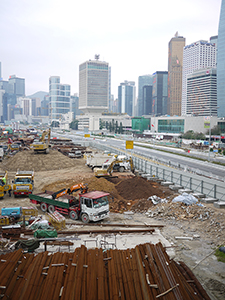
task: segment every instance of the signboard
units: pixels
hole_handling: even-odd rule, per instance
[[[204,128],[208,128],[209,130],[210,126],[210,120],[208,121],[204,121]]]
[[[90,137],[90,134],[84,134],[84,136],[85,138]]]
[[[126,141],[126,149],[133,149],[133,141]]]

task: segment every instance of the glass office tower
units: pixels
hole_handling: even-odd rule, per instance
[[[217,97],[218,113],[218,117],[225,117],[225,0],[222,0],[220,15],[219,25],[218,36],[218,44],[217,63]]]
[[[49,94],[50,110],[50,114],[51,120],[56,119],[61,119],[63,114],[69,113],[70,109],[70,85],[64,84],[60,84],[60,77],[58,76],[51,76],[49,79]]]

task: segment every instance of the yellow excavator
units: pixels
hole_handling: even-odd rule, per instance
[[[120,163],[123,163],[128,162],[130,165],[130,169],[134,174],[135,170],[132,158],[131,157],[126,159],[121,160],[117,158],[111,162],[111,164],[106,168],[96,168],[94,169],[94,173],[96,177],[108,177],[112,176],[113,170],[115,169],[114,166],[118,166],[119,169]]]
[[[50,138],[51,134],[51,130],[50,128],[47,130],[43,131],[42,135],[39,141],[34,141],[31,147],[34,151],[34,153],[49,153]],[[45,137],[48,136],[48,137],[46,140]]]

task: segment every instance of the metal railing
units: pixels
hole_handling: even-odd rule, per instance
[[[184,166],[171,162],[159,160],[155,157],[150,156],[146,157],[142,153],[133,151],[129,152],[117,148],[104,145],[92,142],[89,143],[91,147],[99,149],[103,151],[107,151],[112,152],[118,154],[122,154],[127,153],[128,155],[132,155],[133,160],[135,169],[145,174],[145,177],[154,177],[160,179],[164,181],[168,181],[174,184],[179,186],[183,189],[187,189],[191,190],[195,193],[199,193],[204,194],[206,198],[214,198],[225,202],[225,191],[223,183],[220,179],[216,178],[210,178],[208,174],[204,174],[199,170],[193,170]]]

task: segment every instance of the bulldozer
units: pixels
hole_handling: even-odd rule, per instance
[[[33,144],[31,144],[31,147],[34,151],[34,153],[45,153],[45,154],[49,153],[50,139],[51,134],[51,130],[50,128],[47,130],[43,131],[42,135],[39,141],[34,140]],[[46,141],[45,137],[48,136]]]
[[[135,173],[135,169],[134,167],[133,160],[131,157],[126,159],[121,160],[117,158],[110,163],[110,165],[105,168],[95,168],[94,171],[95,176],[99,178],[100,177],[108,177],[112,176],[112,174],[114,170],[114,166],[118,166],[122,163],[127,162],[130,164],[130,171],[131,169],[132,173]]]

